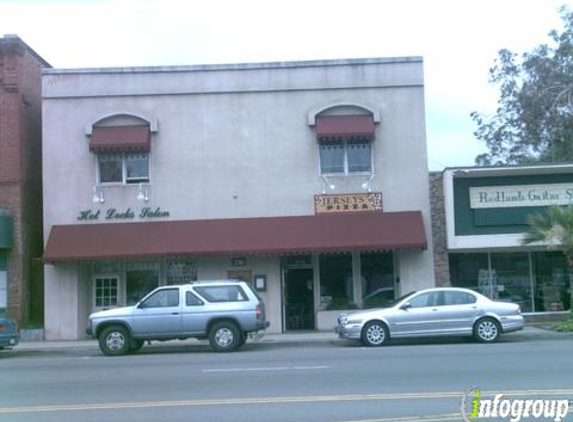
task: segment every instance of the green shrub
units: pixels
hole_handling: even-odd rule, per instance
[[[572,317],[567,320],[561,322],[557,324],[554,328],[555,331],[562,332],[573,332],[573,317]]]
[[[363,306],[364,309],[382,308],[387,307],[391,304],[391,301],[384,297],[374,297],[368,299],[364,301]]]
[[[345,298],[339,298],[334,298],[330,301],[326,307],[326,310],[341,310],[358,309],[357,305],[353,302],[352,302]]]

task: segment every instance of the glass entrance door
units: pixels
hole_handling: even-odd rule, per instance
[[[313,268],[284,268],[284,275],[285,325],[286,331],[297,330],[315,330],[313,279]]]

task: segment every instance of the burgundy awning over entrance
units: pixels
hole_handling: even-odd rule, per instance
[[[150,258],[163,256],[241,254],[282,254],[293,253],[366,251],[412,249],[425,249],[427,245],[421,213],[416,211],[388,213],[379,212],[285,217],[175,221],[132,223],[69,225],[52,226],[44,255],[44,262],[51,263],[88,260],[132,259]]]
[[[316,120],[316,132],[318,140],[324,140],[342,138],[361,138],[374,139],[374,123],[372,115],[343,115],[341,116],[319,116]]]
[[[97,126],[93,127],[90,143],[90,151],[115,150],[135,150],[148,152],[150,150],[151,142],[150,130],[149,126],[141,125],[136,126]]]

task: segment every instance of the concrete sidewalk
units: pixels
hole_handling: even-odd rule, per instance
[[[273,344],[290,344],[327,343],[335,342],[339,339],[334,332],[314,331],[307,331],[305,332],[300,332],[280,334],[274,334],[260,333],[254,338],[248,340],[252,343]],[[98,344],[96,340],[78,340],[76,341],[22,341],[16,348],[20,350],[32,351],[35,350],[46,350],[62,348],[97,348]],[[521,331],[508,334],[504,336],[534,337],[540,339],[569,339],[573,340],[573,333],[560,333],[551,330],[549,324],[529,324]],[[178,344],[178,345],[209,344],[204,339],[203,341],[192,339],[180,341],[164,342],[152,341],[153,346],[167,345],[172,346]]]

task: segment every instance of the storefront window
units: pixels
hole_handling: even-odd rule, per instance
[[[488,254],[484,253],[461,253],[457,254],[450,254],[449,259],[450,273],[452,285],[456,287],[462,287],[478,291],[483,290],[484,283],[489,282],[489,271]]]
[[[529,253],[496,253],[491,255],[491,267],[493,287],[492,292],[492,299],[507,301],[519,304],[523,312],[529,312],[533,311],[532,302],[532,283],[530,269]]]
[[[321,302],[326,304],[327,309],[341,309],[350,307],[353,302],[353,285],[352,254],[334,254],[332,255],[320,255],[319,261],[320,269],[320,280]]]
[[[126,305],[133,305],[158,286],[159,282],[159,269],[157,264],[153,263],[136,263],[128,263],[126,270]]]
[[[393,253],[361,253],[361,274],[363,297],[363,307],[367,308],[384,307],[394,300],[395,296],[394,289],[394,276]]]
[[[545,253],[536,253],[532,254],[534,267],[535,293],[535,311],[558,311],[570,309],[570,296],[568,293],[568,277],[566,261],[564,255],[560,252],[549,252]]]
[[[530,253],[521,253],[461,254],[449,254],[451,282],[453,286],[470,288],[483,294],[495,300],[508,301],[519,304],[523,312],[560,311],[570,309],[570,299],[568,291],[568,283],[567,266],[563,254],[559,252],[540,252]]]
[[[173,260],[167,262],[166,273],[167,280],[167,285],[176,285],[187,284],[197,280],[197,273],[198,267],[196,262],[188,260]]]

